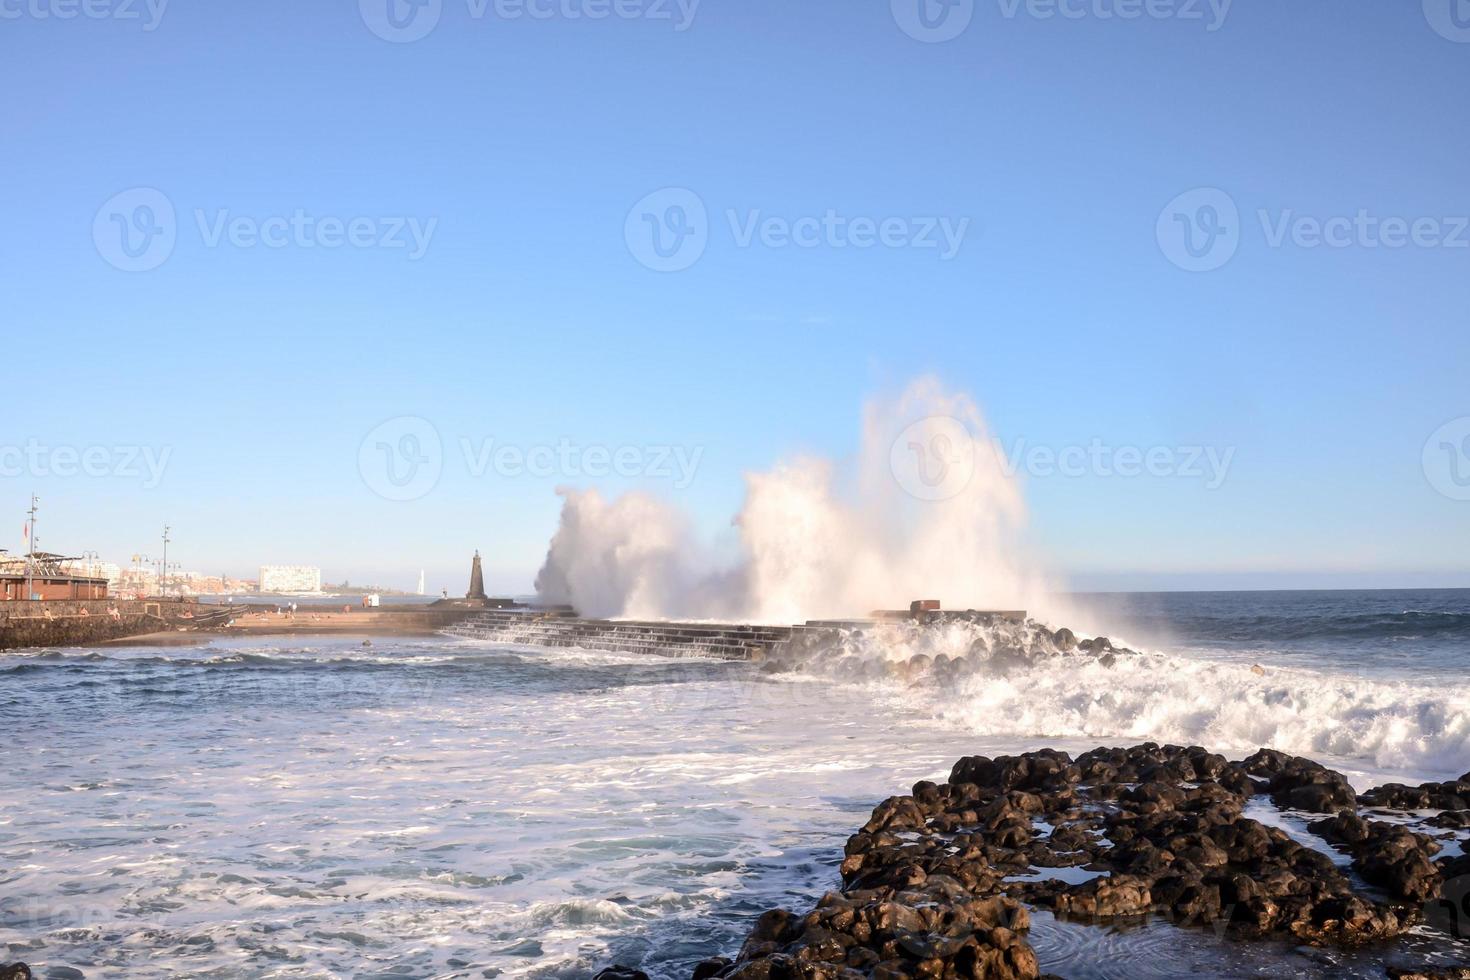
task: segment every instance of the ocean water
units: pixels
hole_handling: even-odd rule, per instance
[[[735,950],[755,915],[775,905],[803,908],[834,885],[843,842],[877,802],[925,778],[942,778],[959,755],[1158,740],[1204,744],[1237,758],[1264,744],[1312,756],[1345,771],[1357,785],[1453,777],[1470,767],[1470,591],[1078,596],[1078,616],[1144,652],[1108,668],[1083,661],[917,682],[875,671],[766,674],[754,665],[522,648],[457,639],[213,638],[201,645],[28,652],[0,656],[0,794],[0,959],[23,959],[48,977],[584,977],[615,960],[678,979],[701,957]],[[1068,976],[1382,976],[1381,952],[1349,957],[1275,944],[1248,946],[1165,926],[1125,933],[1057,924],[1039,915],[1032,936],[1046,967]],[[961,628],[904,640],[855,644],[850,660],[890,661],[967,646],[974,638]],[[1470,950],[1429,935],[1405,944],[1416,954],[1466,959]]]

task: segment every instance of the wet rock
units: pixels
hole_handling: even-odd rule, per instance
[[[692,980],[709,980],[720,975],[726,969],[731,966],[733,961],[726,957],[716,957],[706,958],[696,965],[692,974]]]
[[[908,795],[885,799],[847,843],[841,867],[842,891],[827,894],[806,917],[776,909],[760,917],[735,962],[702,964],[695,980],[854,980],[858,977],[886,978],[1037,977],[1036,957],[1027,942],[1028,904],[1081,923],[1100,923],[1153,913],[1180,927],[1207,927],[1240,939],[1262,937],[1347,947],[1390,940],[1415,925],[1452,878],[1470,885],[1470,858],[1433,861],[1438,845],[1410,828],[1360,815],[1345,777],[1310,760],[1267,749],[1234,763],[1201,747],[1145,743],[1127,748],[1096,748],[1077,757],[1051,749],[1001,757],[971,756],[957,760],[945,784],[921,780]],[[1278,806],[1327,813],[1309,829],[1351,855],[1358,875],[1381,891],[1363,894],[1330,856],[1300,843],[1282,829],[1244,816],[1247,800],[1264,790]],[[1098,874],[1077,884],[1045,870],[1077,866]]]
[[[1145,915],[1152,906],[1152,896],[1146,879],[1121,875],[1106,879],[1099,878],[1057,896],[1053,906],[1057,913],[1070,919],[1094,922],[1101,920]]]
[[[10,965],[0,965],[0,980],[32,980],[32,973],[28,965],[22,962],[18,962]]]
[[[1449,810],[1429,817],[1427,822],[1437,827],[1452,829],[1463,829],[1470,828],[1470,810]]]
[[[1267,777],[1266,790],[1278,806],[1318,813],[1336,813],[1344,809],[1357,809],[1357,796],[1344,776],[1308,759],[1288,755],[1274,750],[1262,749],[1238,765],[1250,776]]]
[[[1334,817],[1311,823],[1308,828],[1332,843],[1342,845],[1354,858],[1354,866],[1368,882],[1379,886],[1395,897],[1421,903],[1439,894],[1441,874],[1430,858],[1440,850],[1435,842],[1402,826],[1380,821],[1369,821],[1346,812]]]
[[[1066,653],[1077,649],[1078,641],[1075,635],[1071,630],[1064,627],[1052,634],[1052,644],[1060,651]]]
[[[1365,805],[1376,806],[1399,810],[1422,809],[1432,809],[1457,811],[1470,810],[1470,781],[1463,778],[1457,781],[1441,783],[1428,783],[1413,787],[1402,784],[1392,783],[1373,788],[1362,795],[1361,800]]]
[[[1450,967],[1388,967],[1387,976],[1392,980],[1470,980],[1470,966],[1454,966]]]
[[[619,965],[615,965],[604,969],[595,976],[594,980],[649,980],[647,974],[639,970]]]

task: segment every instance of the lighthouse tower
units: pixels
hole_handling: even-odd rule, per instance
[[[466,595],[466,600],[478,600],[483,601],[488,598],[484,589],[481,555],[477,550],[473,556],[469,590]]]

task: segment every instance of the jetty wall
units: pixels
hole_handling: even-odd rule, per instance
[[[0,650],[34,647],[59,647],[87,645],[169,629],[184,604],[155,600],[100,600],[72,600],[12,601],[0,602]]]

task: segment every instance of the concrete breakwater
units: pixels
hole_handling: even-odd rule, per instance
[[[474,614],[443,632],[449,635],[506,643],[551,647],[575,647],[612,652],[649,654],[670,657],[688,656],[744,660],[762,660],[809,627],[595,620],[569,615],[490,611]]]
[[[183,604],[158,600],[101,600],[12,601],[0,603],[0,650],[40,647],[87,645],[169,629],[181,613]]]
[[[880,613],[865,619],[811,621],[797,626],[585,619],[564,611],[496,611],[474,613],[444,631],[448,635],[533,646],[571,647],[612,652],[648,654],[669,657],[707,657],[734,660],[763,661],[794,652],[808,653],[835,642],[844,630],[861,630],[902,621],[941,622],[952,617],[984,621],[1025,622],[1025,612],[943,613],[936,611]]]
[[[151,599],[52,600],[0,602],[0,650],[75,647],[139,638],[158,639],[198,634],[251,635],[431,635],[465,620],[466,610],[419,607],[365,610],[357,609],[302,608],[289,615],[282,608],[245,604],[206,604],[189,600]]]

